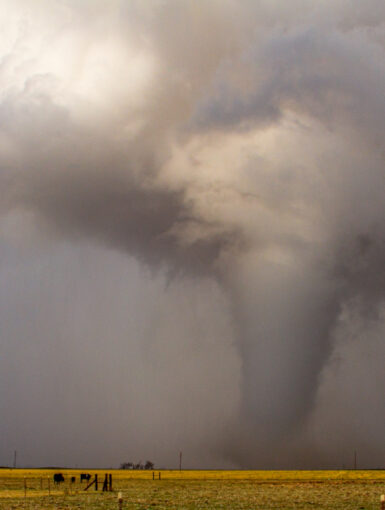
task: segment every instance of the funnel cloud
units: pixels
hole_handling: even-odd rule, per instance
[[[0,321],[1,325],[0,388],[0,464],[11,464],[15,449],[22,465],[117,466],[124,461],[152,460],[157,467],[177,467],[181,449],[186,467],[261,468],[352,467],[354,451],[358,452],[359,467],[382,467],[385,450],[382,439],[384,370],[381,361],[385,353],[385,251],[384,152],[382,134],[385,128],[385,7],[379,0],[306,2],[210,0],[88,1],[0,1],[1,36],[0,73]]]

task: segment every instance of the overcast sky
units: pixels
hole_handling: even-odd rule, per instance
[[[282,467],[352,467],[356,449],[360,467],[384,467],[385,371],[385,150],[385,2],[379,0],[39,0],[0,0],[0,465],[10,465],[17,449],[19,465],[116,466],[125,461],[152,460],[157,467],[177,467],[182,449],[185,467],[261,468]]]

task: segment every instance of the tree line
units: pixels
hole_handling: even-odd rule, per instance
[[[148,460],[143,464],[140,460],[138,463],[128,462],[124,462],[120,464],[120,469],[134,469],[136,470],[141,469],[150,470],[154,469],[154,463]]]

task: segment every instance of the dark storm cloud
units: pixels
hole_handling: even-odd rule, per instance
[[[322,423],[332,432],[341,421],[335,398],[329,416],[326,403],[330,397],[330,381],[347,378],[360,349],[342,340],[371,320],[367,341],[382,350],[376,339],[383,327],[385,232],[384,225],[382,132],[384,128],[385,106],[382,88],[385,76],[384,8],[380,2],[326,1],[315,6],[305,2],[195,2],[191,1],[42,3],[35,9],[21,0],[3,8],[10,21],[3,35],[4,49],[1,62],[0,143],[1,210],[4,216],[4,245],[15,243],[12,215],[23,214],[29,218],[18,239],[35,226],[36,242],[75,243],[93,242],[94,250],[115,250],[161,272],[154,279],[154,286],[164,271],[175,275],[176,292],[163,313],[174,317],[165,328],[170,364],[181,356],[176,338],[196,340],[195,377],[208,383],[210,370],[215,383],[206,402],[199,391],[191,407],[208,417],[190,441],[191,450],[212,448],[205,462],[223,462],[224,457],[241,466],[306,465],[332,462],[331,452],[319,453],[326,439],[318,432]],[[207,344],[201,346],[192,321],[183,329],[183,319],[189,307],[180,297],[204,293],[210,281],[217,286],[213,296],[222,301],[218,308],[207,300],[206,328],[235,388],[228,409],[211,411],[215,398],[221,403],[219,369],[209,351],[206,367]],[[155,399],[137,412],[171,427],[162,436],[165,445],[173,430]],[[171,416],[183,393],[183,371],[177,373],[175,403],[166,408]],[[111,332],[121,346],[124,342],[123,313]],[[339,372],[332,360],[336,352],[344,352],[347,365]],[[139,338],[156,348],[158,336],[150,330]],[[230,350],[231,338],[220,339],[226,327],[238,350]],[[142,366],[156,366],[157,353],[153,353]],[[365,409],[365,390],[354,393]],[[148,306],[148,320],[156,322],[156,311]],[[346,435],[346,449],[360,434]],[[92,329],[92,314],[86,316],[83,327]],[[168,461],[167,447],[158,451],[159,458]],[[67,339],[68,323],[59,329]],[[112,311],[102,312],[110,324]],[[117,409],[111,410],[111,422],[117,418]],[[120,303],[119,291],[110,303]],[[53,315],[60,321],[60,304]],[[180,414],[179,431],[186,422]],[[226,424],[215,434],[219,421]],[[23,306],[15,299],[13,309]],[[145,445],[147,434],[139,435]]]

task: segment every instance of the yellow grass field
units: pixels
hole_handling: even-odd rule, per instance
[[[78,509],[101,509],[110,510],[118,508],[117,496],[120,491],[123,497],[123,508],[128,509],[248,509],[351,509],[380,509],[380,496],[385,493],[385,471],[380,470],[368,471],[353,470],[339,471],[227,471],[192,470],[181,471],[86,470],[0,469],[0,510],[27,509],[63,510]],[[99,490],[95,492],[94,485],[85,492],[86,482],[80,483],[80,475],[83,471],[93,475],[98,474]],[[102,492],[102,484],[105,473],[112,473],[113,492]],[[54,472],[62,472],[66,481],[57,488],[53,482]],[[69,482],[72,476],[76,477],[76,483]]]

